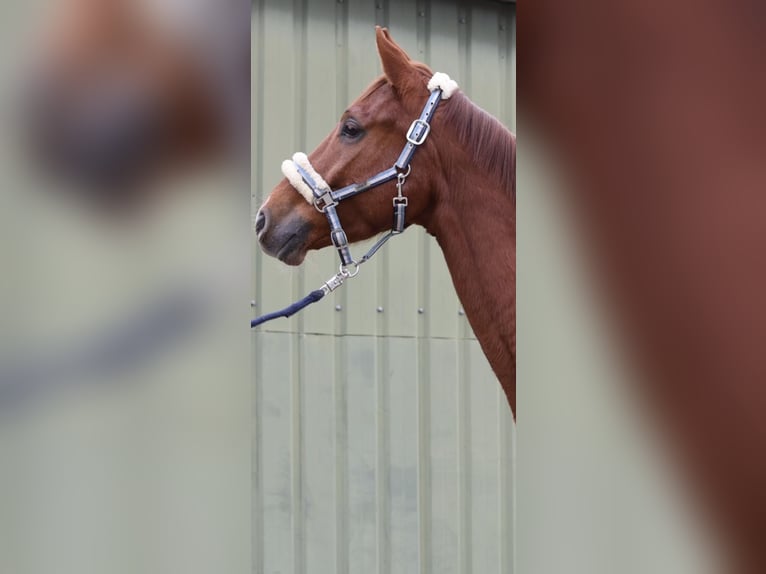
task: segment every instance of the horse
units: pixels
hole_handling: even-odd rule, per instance
[[[22,91],[24,125],[34,166],[61,183],[71,184],[71,188],[90,205],[123,208],[143,196],[141,192],[160,178],[216,160],[233,158],[245,166],[249,151],[250,69],[250,1],[182,0],[163,2],[124,0],[57,0],[47,8],[33,42]]]
[[[397,223],[402,229],[414,223],[425,228],[437,241],[442,250],[458,296],[480,345],[503,389],[513,413],[516,401],[515,320],[515,135],[461,92],[444,74],[434,74],[425,64],[413,61],[384,28],[376,27],[376,41],[383,72],[343,113],[337,125],[309,156],[295,157],[298,172],[306,175],[307,180],[334,190],[364,181],[356,190],[380,185],[378,191],[361,193],[337,204],[337,217],[343,223],[344,241],[363,241],[391,227],[391,204],[406,203],[406,219],[397,211]],[[286,176],[271,192],[255,216],[255,229],[262,251],[291,266],[301,265],[308,251],[337,244],[337,231],[320,212],[289,162],[282,166]],[[437,81],[443,97],[428,124],[423,115],[415,122]],[[391,170],[402,145],[414,141],[418,149],[412,159]],[[341,274],[353,274],[356,268],[346,265]]]

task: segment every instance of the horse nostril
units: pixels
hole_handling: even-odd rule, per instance
[[[263,211],[259,211],[256,217],[255,230],[257,234],[261,234],[260,233],[266,226],[267,219],[265,214]]]

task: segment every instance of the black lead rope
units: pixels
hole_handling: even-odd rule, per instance
[[[272,320],[283,317],[288,318],[310,305],[319,301],[328,293],[334,290],[342,284],[343,279],[338,279],[339,273],[326,283],[323,287],[312,292],[302,299],[281,310],[263,315],[251,320],[251,328],[254,328]],[[364,256],[359,261],[356,265],[361,265],[369,261],[376,252],[392,237],[400,233],[393,230],[380,238]],[[327,284],[334,280],[340,281],[336,286],[331,287]]]
[[[352,275],[345,276],[341,271],[327,282],[321,288],[311,292],[304,298],[296,302],[281,310],[266,314],[251,320],[251,328],[254,328],[272,320],[283,317],[288,318],[310,305],[319,301],[328,293],[333,291],[342,285],[344,280]],[[371,248],[359,261],[357,267],[370,260],[375,253],[392,237],[402,232],[392,230],[378,240]]]
[[[430,122],[442,97],[442,90],[438,87],[432,91],[419,118],[412,123],[406,135],[407,142],[394,166],[376,175],[363,184],[352,184],[336,191],[318,186],[313,177],[302,167],[296,164],[295,166],[302,179],[311,189],[314,195],[314,206],[327,217],[330,228],[330,234],[332,242],[338,252],[341,261],[340,270],[320,288],[310,293],[302,299],[281,310],[260,316],[251,321],[251,329],[280,317],[288,318],[310,305],[320,300],[326,295],[341,286],[345,280],[356,276],[361,265],[369,261],[390,238],[403,232],[405,225],[405,216],[408,199],[403,194],[403,186],[412,169],[410,163],[416,150],[426,139],[430,132]],[[343,200],[393,180],[397,180],[397,196],[393,199],[394,219],[391,231],[381,237],[357,263],[351,255],[347,237],[342,227],[335,208],[339,202]]]
[[[279,311],[263,315],[251,321],[251,328],[254,328],[264,323],[281,317],[288,318],[308,306],[322,299],[325,295],[324,290],[318,289],[310,293],[302,299]]]

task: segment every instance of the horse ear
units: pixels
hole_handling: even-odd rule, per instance
[[[408,81],[413,78],[415,69],[409,57],[404,50],[397,45],[391,37],[388,29],[376,25],[376,38],[378,50],[381,60],[385,76],[394,87],[400,89],[405,87]]]

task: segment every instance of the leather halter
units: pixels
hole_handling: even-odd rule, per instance
[[[440,101],[444,96],[442,87],[434,87],[419,117],[411,123],[406,135],[406,142],[397,160],[393,166],[376,174],[363,183],[355,183],[333,191],[313,167],[305,154],[295,154],[292,159],[283,163],[283,171],[293,186],[306,197],[305,191],[300,184],[305,184],[311,192],[312,203],[317,210],[325,214],[329,223],[331,241],[338,252],[341,263],[339,273],[322,287],[325,292],[332,291],[341,285],[344,279],[355,276],[358,272],[359,266],[369,260],[388,239],[403,232],[405,225],[408,198],[403,195],[403,186],[412,169],[411,162],[417,148],[425,142],[430,133],[431,121]],[[386,183],[397,179],[397,196],[393,198],[393,223],[391,231],[380,239],[360,260],[356,261],[351,254],[347,237],[335,208],[340,202]],[[300,181],[295,181],[294,172],[300,177]]]
[[[252,328],[279,317],[289,317],[343,285],[344,281],[357,275],[361,265],[369,260],[390,238],[404,231],[408,198],[403,195],[403,186],[412,169],[411,162],[417,148],[423,144],[430,134],[432,118],[441,100],[449,98],[458,88],[457,84],[445,74],[436,72],[428,84],[430,95],[419,117],[412,122],[406,134],[406,142],[397,160],[393,166],[375,175],[363,183],[355,183],[333,191],[310,162],[306,154],[296,153],[291,160],[283,162],[282,171],[290,183],[306,200],[327,217],[332,243],[338,252],[341,261],[339,272],[327,281],[318,289],[284,309],[257,318],[251,321]],[[335,207],[342,201],[395,179],[397,180],[397,196],[393,198],[393,209],[394,213],[392,229],[378,240],[362,258],[356,261],[351,254],[347,236],[342,226]]]

